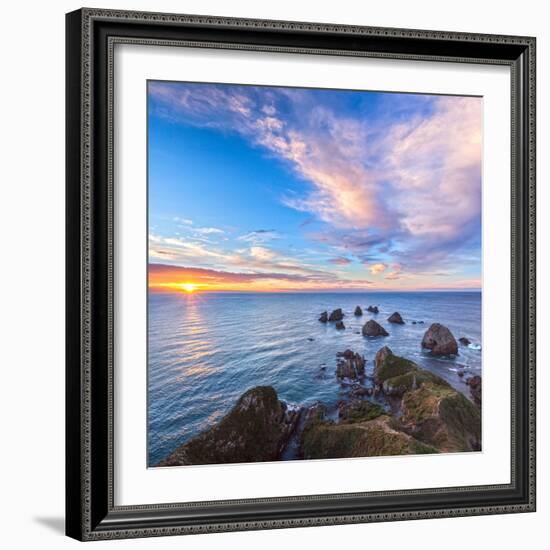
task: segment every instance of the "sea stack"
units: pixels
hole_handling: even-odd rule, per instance
[[[354,313],[355,316],[362,316],[363,314],[362,310],[360,306],[356,306]]]
[[[458,345],[456,340],[450,330],[446,327],[438,323],[433,323],[425,333],[422,342],[422,347],[431,350],[432,355],[441,356],[454,355],[458,355]]]
[[[363,327],[362,332],[363,336],[373,337],[384,336],[389,336],[388,332],[377,322],[371,319],[372,320],[367,321]]]
[[[388,318],[388,322],[396,324],[404,324],[404,322],[399,312],[395,312]]]
[[[379,310],[377,306],[374,306],[370,305],[367,307],[367,311],[373,313],[378,314],[379,312]]]
[[[344,315],[341,308],[340,308],[333,310],[328,319],[331,322],[341,321],[343,319]]]
[[[325,310],[324,312],[322,312],[319,318],[319,321],[323,323],[327,323],[328,321],[328,314]]]
[[[345,325],[344,325],[343,321],[337,321],[335,324],[335,328],[338,330],[343,330],[345,329]]]
[[[336,374],[338,378],[356,379],[365,376],[365,366],[366,362],[363,356],[348,349],[344,353],[340,352],[336,355],[340,358],[338,360]]]

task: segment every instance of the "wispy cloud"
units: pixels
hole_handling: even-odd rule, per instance
[[[335,265],[347,265],[349,264],[353,261],[346,257],[340,256],[341,257],[329,258],[328,262]]]
[[[270,241],[276,239],[280,239],[280,234],[276,231],[272,229],[258,229],[249,232],[245,234],[238,237],[238,240],[244,241],[252,243],[261,243]]]

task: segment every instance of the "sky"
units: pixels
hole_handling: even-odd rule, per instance
[[[478,97],[445,96],[361,91],[150,81],[148,87],[149,284],[152,289],[194,291],[326,291],[479,289],[481,285],[481,201],[482,99]]]

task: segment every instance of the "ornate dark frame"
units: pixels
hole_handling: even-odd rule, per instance
[[[415,519],[535,511],[535,42],[535,38],[276,21],[87,9],[68,13],[66,30],[67,96],[67,233],[66,457],[66,534],[80,540],[89,540]],[[115,506],[113,496],[113,284],[113,51],[116,43],[129,43],[245,49],[265,51],[509,65],[511,69],[512,297],[512,416],[511,484],[501,485],[307,496],[160,505]]]

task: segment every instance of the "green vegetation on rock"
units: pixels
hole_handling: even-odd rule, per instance
[[[419,388],[405,393],[402,402],[402,422],[416,438],[428,444],[433,445],[445,452],[455,452],[479,450],[481,437],[481,418],[479,410],[466,397],[449,386],[430,383],[425,383]]]
[[[352,423],[372,420],[380,416],[384,413],[384,409],[380,405],[363,400],[354,400],[344,404],[340,407],[339,414],[341,422]]]
[[[438,452],[436,448],[419,441],[404,432],[395,430],[391,424],[391,418],[385,414],[373,420],[359,422],[334,424],[325,422],[316,424],[304,433],[302,444],[304,459],[382,456],[434,453]]]
[[[393,354],[388,354],[382,362],[375,368],[374,377],[377,383],[381,383],[388,379],[403,375],[418,369],[417,365],[411,361]]]

